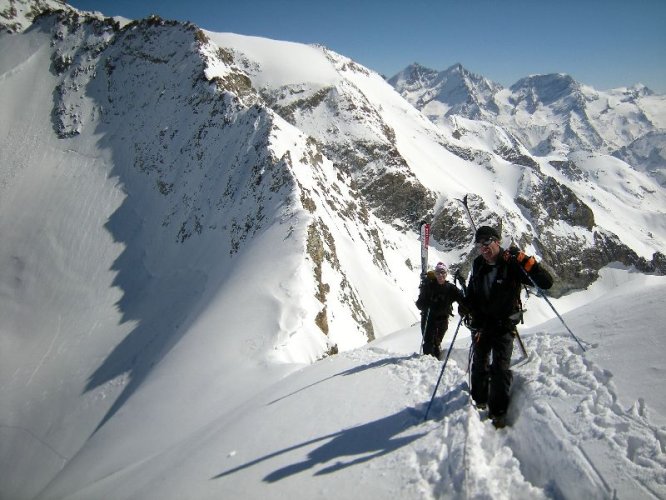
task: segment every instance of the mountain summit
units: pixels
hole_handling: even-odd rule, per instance
[[[610,154],[629,162],[633,167],[652,175],[662,186],[666,181],[666,145],[662,138],[666,123],[666,96],[655,95],[651,90],[640,84],[627,88],[599,91],[578,82],[569,75],[563,73],[529,76],[520,80],[507,89],[475,75],[456,65],[440,73],[435,70],[412,64],[389,80],[397,91],[435,123],[449,124],[458,117],[486,121],[497,125],[508,131],[537,156],[558,155],[567,156],[579,151]],[[461,77],[449,77],[452,73]],[[418,75],[429,75],[425,79]]]
[[[460,64],[456,64],[441,72],[434,71],[418,64],[414,64],[409,66],[404,70],[388,80],[393,87],[425,114],[435,116],[439,113],[460,115],[473,119],[482,119],[485,112],[494,109],[493,97],[503,87],[469,71]]]

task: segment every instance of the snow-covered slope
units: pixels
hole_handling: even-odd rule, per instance
[[[666,320],[661,304],[666,297],[665,278],[650,278],[609,268],[596,288],[568,302],[555,302],[567,321],[589,347],[584,356],[557,320],[534,326],[522,333],[530,360],[515,355],[513,401],[510,411],[511,426],[497,431],[468,404],[466,362],[469,337],[459,337],[426,422],[423,417],[441,370],[441,362],[414,354],[419,342],[418,327],[405,329],[361,348],[330,357],[278,379],[270,367],[254,367],[234,382],[218,379],[213,382],[220,389],[232,382],[244,391],[243,400],[215,398],[202,407],[170,403],[169,394],[188,384],[197,360],[183,357],[177,377],[160,372],[161,382],[144,387],[131,406],[91,438],[82,452],[68,460],[66,466],[39,498],[277,498],[399,498],[409,499],[458,498],[662,498],[666,495],[665,410],[662,383],[664,369],[660,354],[665,346],[657,326]]]
[[[120,29],[115,22],[65,15],[44,17],[23,34],[1,35],[0,78],[2,108],[0,179],[0,228],[4,242],[0,255],[2,358],[2,483],[8,495],[32,496],[102,427],[110,421],[162,370],[175,347],[181,353],[195,346],[198,368],[186,382],[202,389],[191,394],[191,405],[219,397],[232,404],[245,393],[209,382],[242,376],[248,364],[309,362],[338,349],[350,349],[415,320],[415,306],[404,298],[414,293],[416,279],[398,250],[377,260],[382,243],[372,232],[374,219],[309,138],[265,107],[252,104],[256,98],[246,80],[195,27],[152,19]],[[397,259],[405,272],[387,277],[385,269]],[[206,78],[207,68],[217,65],[216,79]],[[410,239],[398,233],[393,244]]]
[[[616,258],[653,270],[659,263],[652,255],[665,243],[663,193],[638,172],[629,176],[617,158],[535,159],[509,133],[486,123],[467,121],[478,133],[459,136],[430,122],[376,74],[325,48],[199,30],[196,26],[153,18],[122,25],[115,20],[69,13],[41,15],[26,31],[0,33],[0,232],[0,448],[0,496],[11,498],[216,498],[222,495],[260,497],[268,484],[278,498],[299,489],[308,497],[326,496],[339,480],[372,477],[365,490],[371,498],[402,483],[409,495],[438,495],[446,482],[412,467],[386,483],[380,476],[422,456],[417,439],[394,438],[396,427],[412,418],[431,390],[438,363],[405,355],[405,384],[389,383],[364,365],[377,366],[389,374],[402,369],[392,350],[358,350],[368,342],[415,324],[418,246],[412,222],[432,214],[436,240],[430,257],[461,265],[471,257],[470,226],[455,199],[469,193],[476,222],[504,220],[505,233],[517,235],[528,249],[551,259],[563,283],[585,261],[587,281]],[[352,456],[350,467],[325,466],[327,470],[309,482],[309,465],[339,456],[326,447],[299,466],[279,450],[314,450],[297,444],[331,434],[343,437],[330,446]],[[545,486],[514,464],[505,479],[520,493]],[[477,482],[473,471],[452,490],[451,497],[495,487]],[[449,414],[440,403],[435,410],[436,424],[414,428],[417,435],[439,433]],[[274,465],[263,456],[287,458],[265,483],[252,481],[257,470]],[[462,402],[454,416],[464,429],[476,424]],[[328,387],[319,381],[348,369],[345,385]],[[427,469],[448,463],[439,454],[422,462]],[[535,325],[550,313],[530,304]],[[464,453],[465,443],[449,443],[435,437],[454,453]],[[585,203],[595,208],[592,228]]]

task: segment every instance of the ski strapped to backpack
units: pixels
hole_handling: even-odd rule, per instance
[[[421,268],[420,285],[421,287],[425,286],[427,277],[428,257],[428,253],[430,234],[430,224],[424,221],[422,221],[419,228],[421,255]],[[421,330],[422,336],[420,349],[420,353],[423,354],[423,346],[425,339],[425,333],[427,329],[430,313],[430,307],[428,307],[426,311],[422,312],[422,318],[425,313],[425,319],[421,321],[422,328]]]
[[[421,281],[425,280],[428,264],[428,251],[430,235],[430,224],[424,221],[422,221],[420,225],[421,258]]]

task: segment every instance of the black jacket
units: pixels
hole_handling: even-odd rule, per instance
[[[471,314],[473,327],[481,328],[492,326],[506,325],[517,322],[516,313],[520,313],[520,293],[522,285],[532,286],[532,282],[525,273],[521,265],[514,261],[506,261],[501,257],[505,250],[501,249],[499,258],[495,265],[488,264],[482,256],[478,256],[473,263],[472,270],[467,289],[466,304]],[[547,289],[552,286],[553,280],[550,274],[537,263],[531,268],[529,275],[540,288]],[[492,276],[495,268],[497,272]],[[486,284],[490,285],[489,290]]]
[[[429,311],[429,318],[436,320],[448,319],[452,312],[452,302],[462,302],[464,297],[461,291],[453,284],[449,282],[440,285],[434,276],[430,277],[430,272],[420,288],[419,296],[416,302],[417,308],[422,311]]]

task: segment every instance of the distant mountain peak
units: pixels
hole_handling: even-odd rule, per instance
[[[546,73],[544,74],[533,74],[519,80],[511,88],[518,86],[537,86],[548,85],[557,82],[570,85],[577,83],[572,76],[566,73]]]
[[[534,100],[538,101],[544,104],[550,104],[565,97],[579,93],[581,89],[581,85],[569,75],[564,73],[555,73],[551,74],[538,74],[529,76],[520,80],[509,88],[514,94],[529,95],[533,96]]]
[[[655,96],[654,92],[642,84],[601,91],[579,82],[568,73],[534,74],[521,79],[507,89],[469,71],[458,63],[439,73],[414,64],[410,72],[429,77],[409,80],[409,71],[400,72],[401,78],[388,80],[399,93],[436,123],[445,122],[451,115],[460,115],[471,119],[488,121],[509,131],[533,153],[538,155],[561,154],[567,155],[574,151],[602,151],[606,154],[617,154],[645,135],[666,128],[663,108],[666,104],[666,96],[657,96],[648,102],[645,98]],[[632,156],[633,166],[653,172],[656,158],[662,158],[658,144],[655,149]],[[661,183],[662,175],[654,175]]]
[[[450,106],[446,114],[458,114],[474,118],[481,118],[486,110],[495,110],[494,95],[501,90],[502,86],[468,70],[460,63],[456,63],[441,72],[414,63],[387,81],[392,86],[418,108],[422,109],[433,101],[446,103]]]
[[[460,63],[455,63],[443,71],[442,73],[447,74],[454,74],[456,73],[474,78],[475,79],[484,79],[482,76],[474,73],[469,70]]]
[[[655,92],[640,82],[629,87],[626,87],[618,89],[625,95],[633,98],[637,98],[642,97],[655,95]]]
[[[395,75],[387,80],[389,84],[394,87],[397,85],[407,85],[415,87],[419,86],[428,85],[437,77],[438,73],[437,71],[415,62],[411,64]]]
[[[470,71],[459,62],[452,65],[442,71],[439,71],[423,65],[417,62],[414,62],[388,80],[392,86],[399,82],[408,82],[412,84],[419,82],[424,83],[441,82],[455,76],[469,79],[476,82],[488,82],[489,85],[495,87],[500,85],[490,81],[484,77]]]

